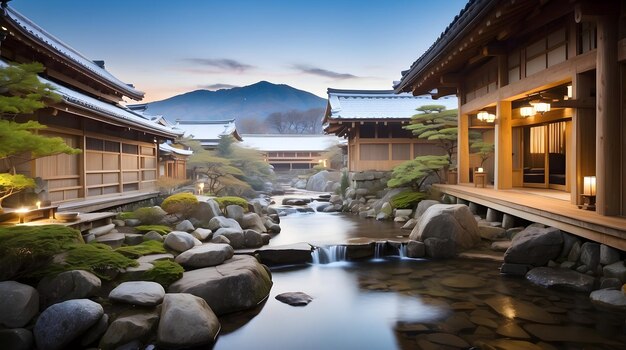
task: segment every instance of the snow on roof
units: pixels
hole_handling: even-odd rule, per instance
[[[423,96],[414,96],[409,93],[396,94],[391,90],[342,90],[328,88],[328,96],[330,115],[327,109],[327,118],[332,119],[407,119],[417,113],[416,108],[425,105],[437,104],[446,106],[446,108],[451,109],[457,108],[457,102],[456,98],[445,98],[438,100]]]
[[[9,19],[34,39],[44,45],[48,47],[95,74],[111,83],[121,90],[129,94],[129,97],[143,97],[144,93],[136,89],[121,81],[106,70],[87,58],[64,42],[47,32],[29,19],[24,16],[11,7],[7,7],[6,12]]]
[[[193,151],[176,148],[166,143],[161,143],[163,144],[159,144],[159,150],[163,151],[164,152],[169,152],[178,154],[183,155],[188,155],[186,156],[193,154]]]
[[[241,136],[243,139],[242,146],[257,149],[261,151],[324,151],[330,147],[338,144],[343,140],[335,136],[323,135],[305,135],[265,134],[261,135],[253,134],[245,134]]]
[[[221,135],[233,135],[236,131],[236,126],[234,118],[229,120],[203,121],[177,121],[175,128],[184,131],[184,135],[200,141],[203,145],[216,144]],[[206,143],[209,141],[216,141],[213,143]]]

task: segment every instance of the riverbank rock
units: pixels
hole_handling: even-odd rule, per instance
[[[117,349],[133,341],[145,341],[152,333],[159,319],[159,313],[156,309],[148,311],[137,311],[133,310],[123,314],[111,323],[100,341],[99,346],[101,350]]]
[[[183,220],[175,226],[175,230],[178,231],[189,232],[187,233],[194,231],[195,229],[192,223],[188,220]]]
[[[527,280],[537,285],[547,288],[553,288],[573,291],[590,293],[593,289],[595,279],[591,276],[568,269],[545,267],[538,267],[529,271],[526,275]]]
[[[559,229],[551,227],[544,228],[531,225],[521,232],[516,235],[512,240],[511,245],[504,254],[504,259],[505,263],[518,264],[526,264],[536,266],[544,266],[551,260],[556,259],[559,255],[563,241],[561,232]]]
[[[213,233],[211,230],[202,228],[196,228],[191,234],[197,239],[201,241],[209,240],[212,239]]]
[[[37,287],[40,297],[41,304],[45,306],[72,299],[81,299],[93,296],[101,289],[101,280],[96,276],[88,271],[80,270],[65,271],[53,277],[44,277],[39,283]]]
[[[422,258],[425,256],[426,252],[425,248],[425,244],[422,242],[411,240],[407,242],[407,256],[411,258]]]
[[[192,248],[195,246],[195,242],[194,237],[190,234],[186,232],[180,231],[171,231],[166,237],[164,241],[164,245],[168,248],[177,252],[183,252]]]
[[[3,349],[20,350],[29,350],[33,348],[34,344],[34,339],[31,331],[23,328],[17,328],[13,329],[4,329],[0,330],[0,344]]]
[[[312,260],[311,253],[313,248],[307,243],[298,243],[294,244],[277,246],[272,246],[264,247],[256,251],[262,263],[270,265],[276,265],[297,264],[309,262]]]
[[[244,246],[247,248],[256,248],[260,247],[264,245],[264,240],[262,234],[252,229],[245,229],[243,233],[244,241]]]
[[[182,253],[176,257],[175,261],[180,264],[186,267],[197,268],[208,267],[218,265],[231,258],[234,254],[234,250],[229,244],[221,244],[208,243],[193,248]]]
[[[619,261],[612,264],[603,267],[603,273],[604,277],[611,278],[619,278],[622,283],[626,283],[626,265],[625,261]]]
[[[20,328],[26,325],[35,315],[39,309],[39,294],[36,289],[28,285],[12,281],[0,282],[0,325],[9,328]]]
[[[52,305],[41,313],[37,321],[33,330],[38,350],[52,350],[63,349],[74,340],[80,336],[92,326],[98,322],[104,313],[102,306],[99,304],[87,299],[74,299]]]
[[[267,232],[267,229],[263,221],[259,215],[255,213],[247,213],[242,216],[241,221],[241,228],[245,230],[246,229],[250,229],[262,233]]]
[[[184,272],[182,278],[172,284],[168,289],[168,293],[189,293],[200,297],[207,301],[212,310],[218,315],[250,308],[255,306],[267,297],[272,285],[271,277],[267,269],[252,256],[234,256],[221,265]]]
[[[591,301],[594,303],[602,306],[626,310],[626,294],[622,290],[606,289],[602,289],[591,292],[590,297]]]
[[[214,199],[210,199],[205,202],[199,202],[195,205],[194,209],[191,214],[191,218],[192,218],[204,223],[208,223],[211,219],[217,216],[221,216],[222,214],[221,209],[220,211],[219,205]]]
[[[109,295],[109,299],[116,302],[142,306],[154,306],[161,303],[165,294],[163,287],[159,284],[155,282],[145,281],[131,281],[127,282],[123,282],[111,291]]]
[[[429,207],[419,219],[415,227],[411,232],[409,237],[411,240],[424,241],[429,238],[436,238],[440,240],[449,240],[457,252],[471,248],[480,242],[480,237],[477,224],[473,216],[466,205],[456,205],[436,204]]]
[[[178,294],[167,294],[164,299],[157,334],[157,342],[160,347],[171,348],[185,348],[209,344],[214,342],[220,330],[221,326],[218,319],[205,300],[196,296],[189,294],[182,293]]]
[[[309,304],[313,299],[312,297],[305,293],[301,292],[285,292],[287,293],[282,293],[276,296],[275,299],[292,306],[305,306]]]
[[[435,200],[430,200],[426,199],[428,200],[423,200],[419,202],[414,214],[414,218],[417,220],[422,216],[427,209],[434,205],[441,204],[441,203]]]

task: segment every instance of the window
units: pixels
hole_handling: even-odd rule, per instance
[[[368,160],[372,161],[379,160],[389,160],[389,144],[361,144],[360,147],[360,160]]]

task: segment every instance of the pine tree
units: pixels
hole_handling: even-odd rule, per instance
[[[403,128],[410,131],[419,138],[437,142],[435,143],[444,150],[448,156],[449,163],[451,166],[457,147],[458,117],[458,112],[456,109],[446,110],[445,106],[439,105],[425,105],[416,109],[419,113],[412,116],[409,125]]]

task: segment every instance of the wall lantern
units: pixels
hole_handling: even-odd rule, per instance
[[[493,123],[494,122],[496,118],[495,114],[491,114],[489,113],[486,118],[485,121],[489,123]]]
[[[567,85],[566,90],[567,88],[567,94],[568,95],[564,96],[565,101],[566,100],[572,99],[573,95],[573,89],[572,85]]]
[[[530,103],[533,107],[536,112],[542,114],[551,110],[551,106],[550,103],[545,100],[532,100],[534,101],[530,101]]]
[[[531,104],[527,103],[526,103],[520,107],[520,115],[525,118],[534,116],[536,114],[536,110],[535,109]]]
[[[595,211],[596,191],[596,176],[584,176],[583,181],[583,192],[582,196],[583,200],[583,205],[578,207],[585,210],[590,210]]]
[[[484,121],[488,119],[489,113],[486,111],[482,110],[477,113],[477,119],[481,121]]]

